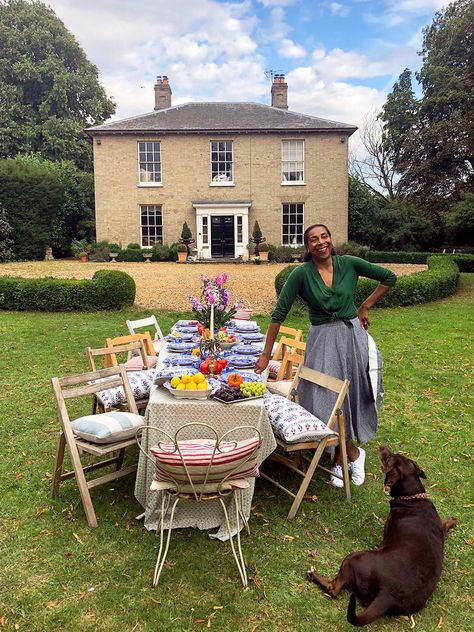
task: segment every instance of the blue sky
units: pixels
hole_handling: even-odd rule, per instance
[[[264,74],[269,69],[286,74],[289,87],[289,110],[362,126],[365,115],[381,107],[394,82],[406,66],[416,71],[422,62],[417,52],[421,47],[423,27],[431,23],[434,13],[447,4],[439,0],[320,0],[100,0],[51,0],[48,4],[76,37],[91,61],[97,65],[102,83],[117,105],[116,119],[152,111],[154,105],[153,86],[157,75],[168,75],[173,93],[173,105],[189,101],[250,101],[270,104],[270,81]]]

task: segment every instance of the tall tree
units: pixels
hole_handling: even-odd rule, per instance
[[[101,124],[114,113],[115,107],[99,83],[97,68],[90,62],[74,37],[49,7],[36,0],[0,0],[0,119],[0,157],[12,157],[18,154],[33,152],[53,160],[72,160],[81,168],[90,168],[92,156],[90,144],[83,131],[86,126]]]
[[[474,3],[470,0],[456,0],[445,9],[437,13],[431,25],[424,29],[423,49],[420,53],[423,60],[422,68],[416,75],[423,92],[422,98],[414,103],[408,71],[404,72],[388,98],[383,113],[386,134],[394,150],[394,166],[401,173],[400,188],[425,207],[442,211],[452,201],[458,199],[463,191],[473,191],[474,179]]]

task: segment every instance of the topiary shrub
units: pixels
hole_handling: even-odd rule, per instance
[[[434,255],[427,258],[428,270],[398,278],[397,283],[383,299],[377,303],[377,307],[389,307],[402,306],[435,301],[455,293],[459,276],[459,268],[449,255]],[[360,305],[373,291],[378,284],[377,282],[366,278],[360,278],[355,293],[355,306]],[[288,266],[281,271],[275,278],[275,289],[278,296],[289,275],[296,267]]]
[[[448,256],[458,265],[460,272],[467,272],[471,273],[474,272],[474,255],[470,254],[461,254],[457,255],[456,254]]]
[[[75,279],[59,279],[50,277],[34,279],[27,279],[19,277],[0,277],[0,294],[3,298],[0,308],[15,311],[93,311],[119,309],[133,305],[136,289],[134,280],[125,272],[117,271],[100,270],[95,273],[92,279],[83,280]]]

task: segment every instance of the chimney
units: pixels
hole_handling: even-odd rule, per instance
[[[274,74],[273,81],[271,89],[271,95],[272,99],[271,106],[277,108],[287,110],[288,108],[288,85],[285,80],[285,74]]]
[[[154,110],[160,110],[166,108],[171,107],[171,98],[172,92],[168,80],[168,76],[158,76],[157,81],[154,87],[155,95],[155,105]]]

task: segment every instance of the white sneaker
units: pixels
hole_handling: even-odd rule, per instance
[[[351,480],[353,484],[357,486],[361,486],[364,482],[365,478],[365,471],[364,467],[366,455],[365,449],[359,448],[359,455],[357,459],[349,464],[349,466],[351,473]]]
[[[337,488],[342,488],[344,485],[342,478],[342,477],[343,473],[342,468],[340,465],[336,465],[332,467],[330,471],[333,473],[330,478],[329,480],[329,484]],[[333,474],[335,474],[341,477],[340,479],[335,476]]]

